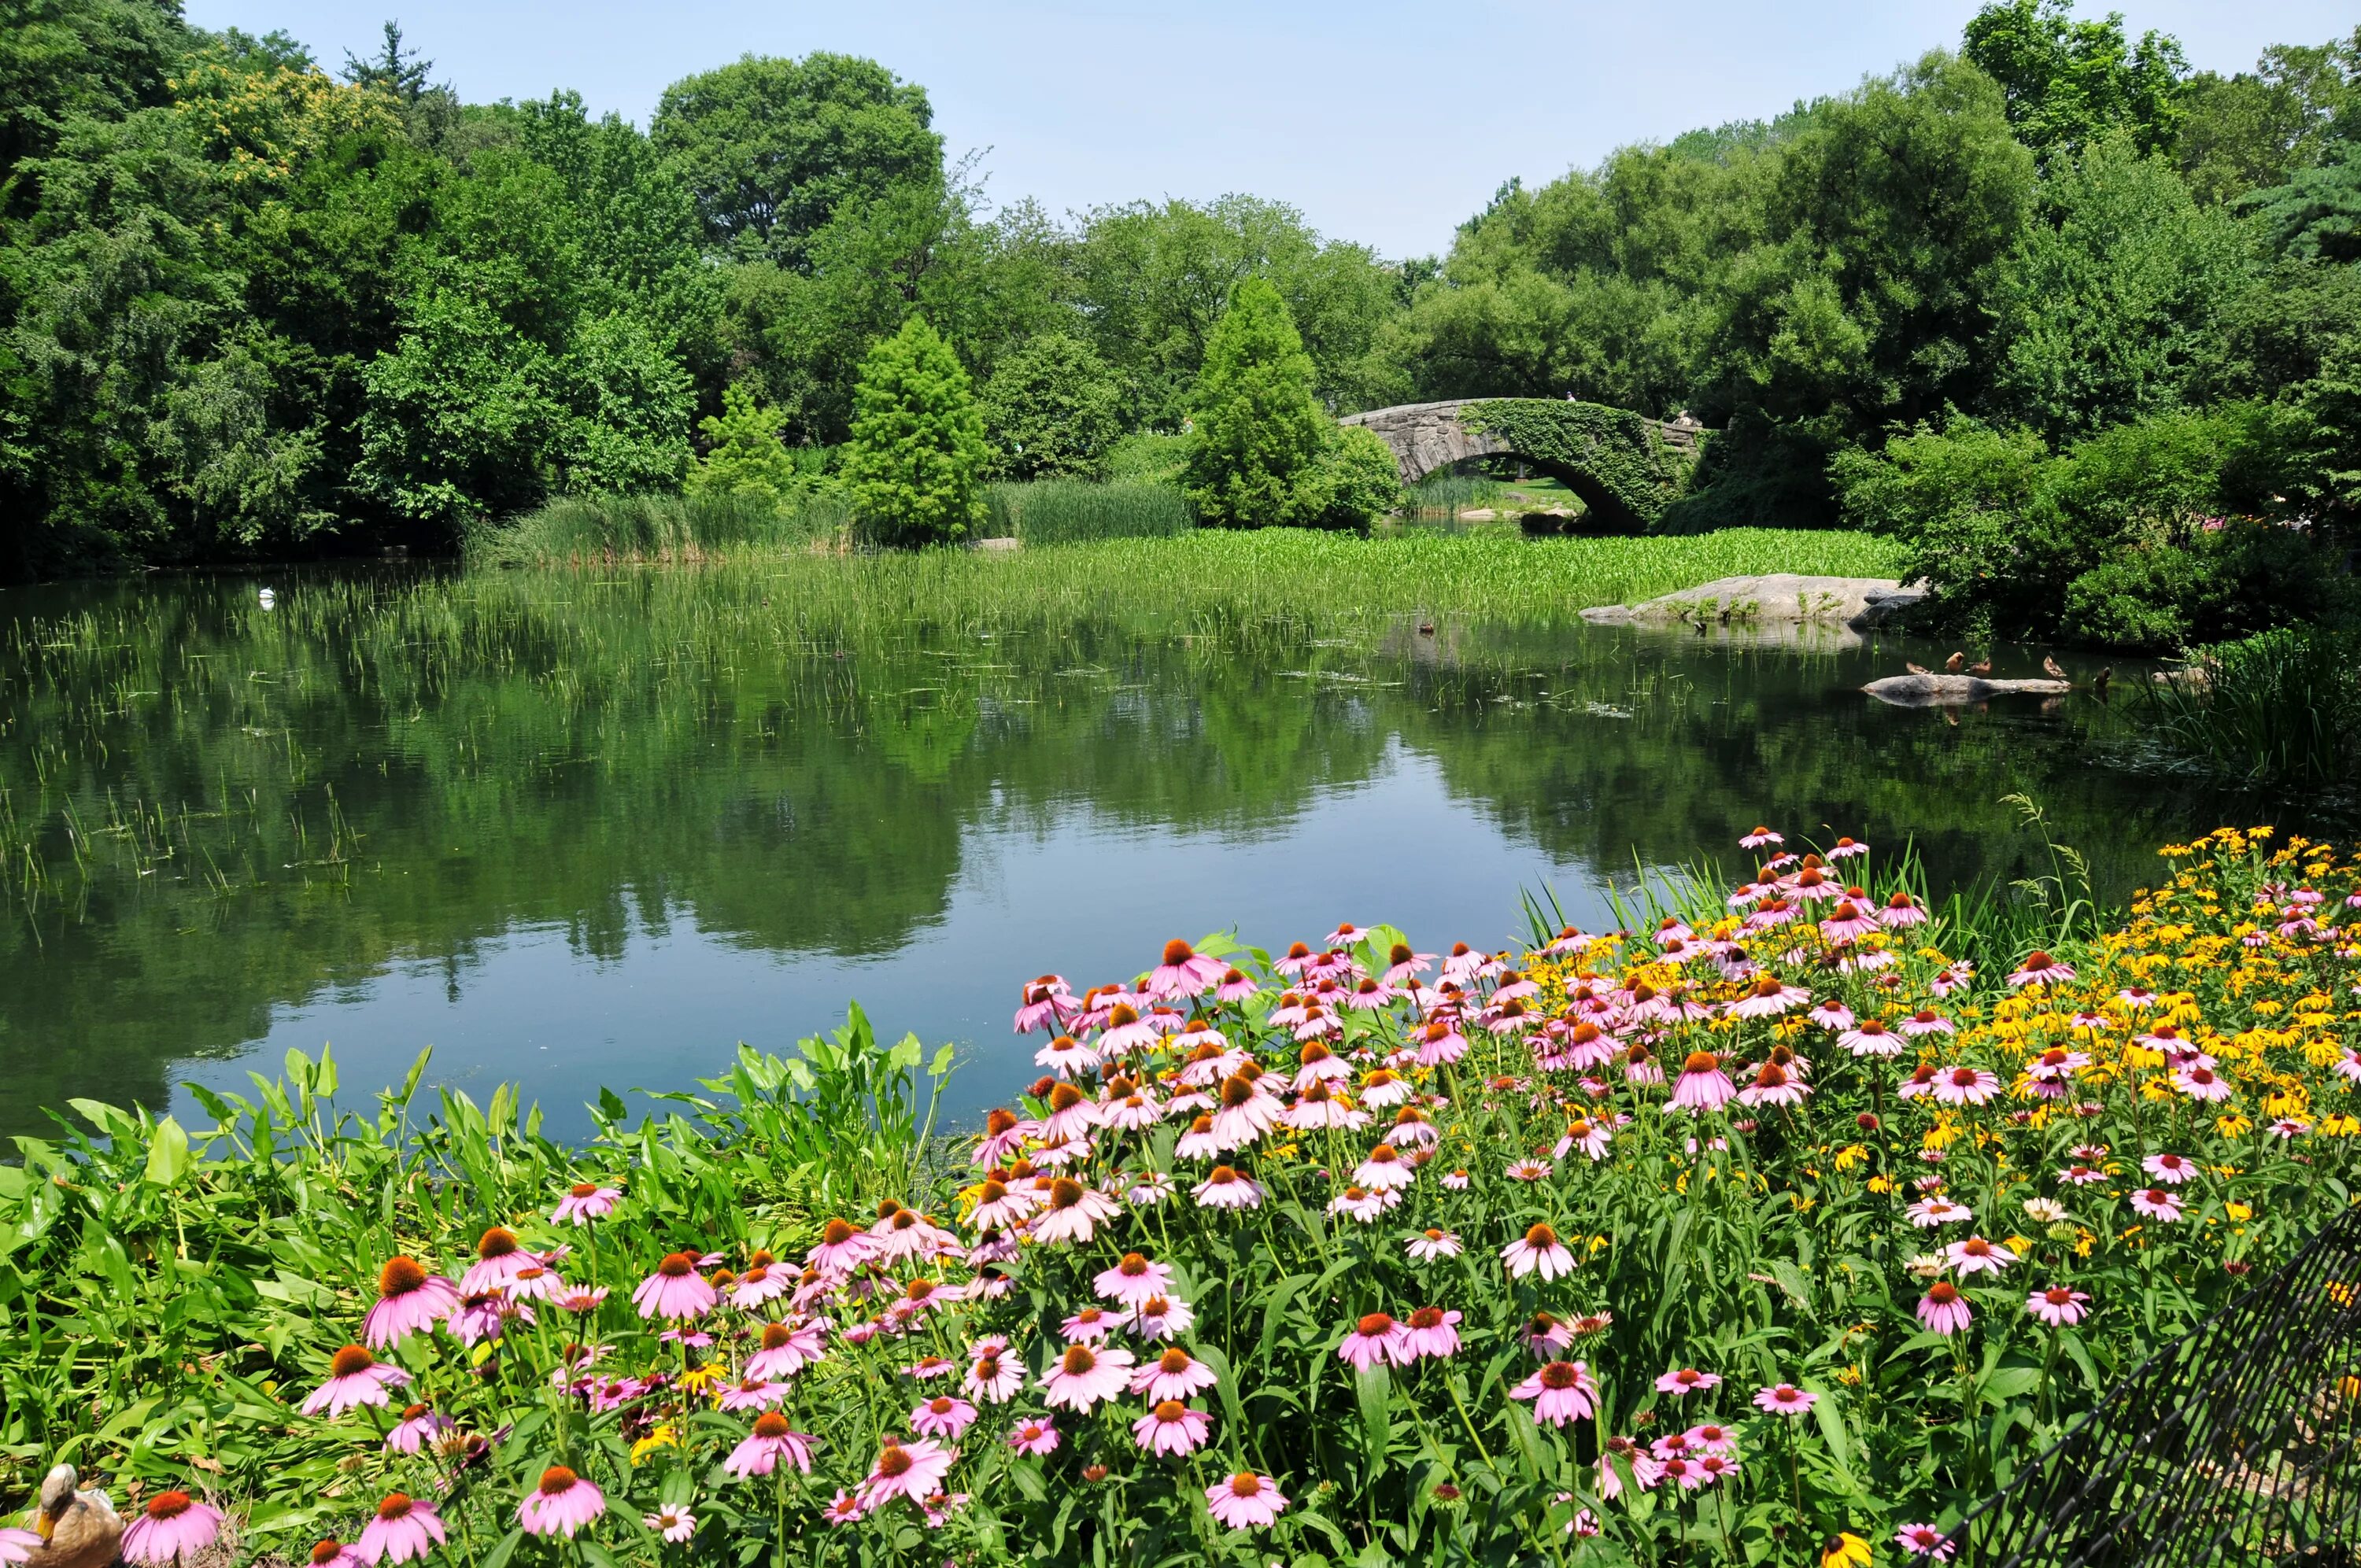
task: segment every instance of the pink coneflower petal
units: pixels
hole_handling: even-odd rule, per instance
[[[1279,1493],[1271,1478],[1242,1471],[1204,1491],[1209,1510],[1215,1519],[1230,1530],[1267,1528],[1289,1507],[1289,1499]]]
[[[446,1529],[431,1502],[394,1491],[383,1499],[351,1551],[365,1563],[374,1564],[388,1557],[397,1565],[425,1555],[434,1547],[446,1542]]]
[[[534,1490],[526,1495],[519,1509],[519,1519],[528,1533],[544,1536],[563,1535],[569,1540],[606,1511],[604,1494],[595,1485],[566,1466],[553,1466],[545,1470]]]
[[[123,1560],[140,1568],[163,1568],[175,1563],[187,1564],[217,1540],[223,1520],[221,1511],[193,1499],[185,1490],[170,1489],[151,1495],[122,1534],[118,1547]]]

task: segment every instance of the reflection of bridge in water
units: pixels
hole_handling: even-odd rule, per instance
[[[1339,423],[1368,429],[1390,446],[1406,485],[1470,458],[1490,455],[1516,457],[1565,484],[1604,522],[1626,527],[1651,524],[1684,485],[1699,452],[1704,429],[1691,419],[1661,422],[1605,405],[1541,399],[1465,399],[1391,407],[1346,416]]]

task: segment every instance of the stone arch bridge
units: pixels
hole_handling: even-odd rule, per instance
[[[1646,529],[1657,524],[1667,506],[1686,489],[1701,451],[1703,429],[1692,421],[1661,422],[1606,405],[1547,399],[1469,399],[1398,406],[1346,416],[1339,423],[1368,429],[1390,446],[1406,485],[1463,460],[1484,455],[1515,456],[1565,485],[1609,528]]]

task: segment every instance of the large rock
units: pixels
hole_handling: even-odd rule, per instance
[[[1940,673],[1898,674],[1869,683],[1861,689],[1881,702],[1902,707],[1953,706],[1982,701],[1997,695],[2027,694],[2058,696],[2071,690],[2070,682],[2055,679],[1999,679]]]
[[[1782,574],[1724,577],[1635,605],[1600,607],[1582,611],[1584,620],[1599,624],[1672,625],[1817,625],[1844,628],[1856,632],[1870,630],[1927,596],[1925,584],[1905,586],[1894,580]]]

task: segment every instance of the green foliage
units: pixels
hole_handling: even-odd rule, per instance
[[[686,562],[740,552],[773,554],[838,541],[850,527],[850,508],[836,487],[816,485],[789,491],[785,499],[761,489],[708,490],[679,495],[636,493],[562,496],[501,522],[472,528],[466,540],[466,558],[474,565],[570,565],[617,561]]]
[[[2337,142],[2321,165],[2298,171],[2286,184],[2252,192],[2241,201],[2278,252],[2303,260],[2347,263],[2361,259],[2361,143]]]
[[[2054,440],[2101,428],[2180,403],[2192,366],[2222,333],[2222,318],[2255,283],[2255,259],[2247,237],[2221,208],[2202,208],[2161,155],[2140,156],[2122,134],[2109,134],[2091,142],[2078,156],[2060,153],[2042,188],[2038,212],[2002,269],[1993,299],[2002,355],[1993,378],[1993,399]]]
[[[2120,13],[2078,21],[2073,0],[1992,0],[1965,27],[1964,57],[2000,82],[2006,93],[2009,120],[2025,144],[2043,154],[2077,151],[2109,132],[2126,132],[2139,152],[2169,152],[2175,144],[2181,115],[2180,86],[2187,66],[2177,40],[2151,29],[2134,43],[2126,38]]]
[[[1405,499],[1397,458],[1389,446],[1374,433],[1360,427],[1339,427],[1323,460],[1327,473],[1321,486],[1329,497],[1324,526],[1364,529],[1379,517],[1400,509]]]
[[[983,519],[983,472],[989,453],[970,378],[942,339],[921,316],[912,314],[895,335],[881,342],[863,361],[844,474],[857,527],[873,543],[911,545],[959,543]]]
[[[1468,427],[1507,443],[1509,449],[1564,482],[1604,524],[1620,528],[1651,528],[1662,521],[1668,506],[1680,496],[1694,466],[1693,461],[1667,445],[1646,420],[1628,411],[1579,402],[1524,400],[1478,402],[1462,414]]]
[[[1251,277],[1238,285],[1208,343],[1193,401],[1194,427],[1187,479],[1189,496],[1207,525],[1224,527],[1312,526],[1327,518],[1330,503],[1323,461],[1333,427],[1312,397],[1313,367],[1279,290],[1266,280]]]
[[[933,183],[940,167],[941,137],[931,129],[931,109],[923,88],[904,82],[873,60],[817,51],[800,60],[748,54],[730,64],[688,77],[665,89],[650,126],[651,144],[693,195],[709,240],[718,248],[747,258],[763,258],[799,271],[807,266],[812,240],[842,209],[862,207],[906,186]]]
[[[1194,514],[1181,490],[1170,484],[1126,482],[1095,483],[1066,478],[990,485],[987,494],[988,518],[983,532],[987,537],[1016,538],[1031,546],[1117,539],[1169,537],[1188,532],[1196,527]]]
[[[994,477],[1007,479],[1104,478],[1110,449],[1121,433],[1122,391],[1103,360],[1085,340],[1060,331],[1030,337],[999,361],[983,390],[982,407]]]
[[[2241,634],[2318,614],[2331,603],[2328,558],[2301,530],[2240,517],[2267,510],[2289,461],[2289,421],[2266,408],[2232,406],[2210,413],[2164,412],[2087,438],[2053,455],[2034,433],[2006,433],[1965,418],[1894,436],[1880,454],[1847,453],[1833,466],[1848,522],[1900,541],[1907,550],[1905,576],[1926,576],[1938,589],[1940,617],[1998,637],[2059,636],[2150,649]]]
[[[2361,631],[2315,625],[2280,628],[2193,651],[2188,666],[2168,683],[2151,687],[2158,711],[2158,728],[2168,742],[2199,765],[2255,784],[2314,787],[2347,784],[2361,762]]]
[[[2352,38],[2320,46],[2276,45],[2265,49],[2255,71],[2225,78],[2210,71],[2198,73],[2184,85],[2179,150],[2182,169],[2202,201],[2224,203],[2258,188],[2282,185],[2295,173],[2323,161],[2331,142],[2361,129],[2361,103],[2355,91],[2361,82],[2361,28]]]
[[[1107,456],[1107,477],[1111,481],[1163,484],[1178,487],[1183,482],[1193,444],[1192,436],[1137,430],[1112,445]]]
[[[766,502],[775,508],[784,506],[805,488],[797,456],[779,439],[785,419],[778,410],[760,406],[743,384],[733,384],[724,389],[722,413],[700,420],[698,428],[708,447],[705,455],[691,465],[685,487],[690,495],[726,495]]]

